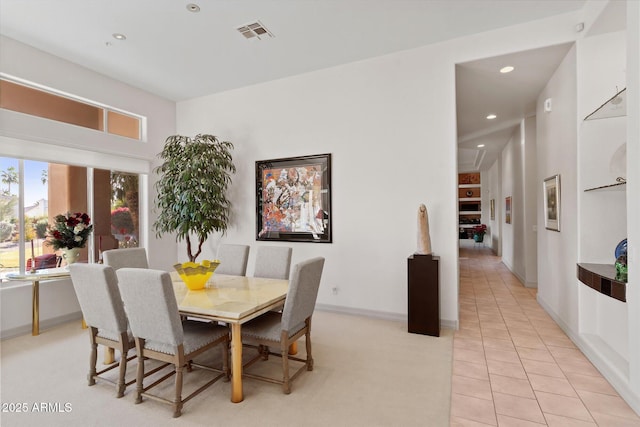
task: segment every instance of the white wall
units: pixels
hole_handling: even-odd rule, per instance
[[[178,103],[178,131],[189,134],[213,130],[236,145],[234,160],[238,168],[232,196],[235,221],[224,240],[257,246],[255,239],[255,193],[254,166],[256,160],[332,152],[332,188],[333,244],[286,243],[294,248],[293,263],[318,255],[327,257],[318,303],[376,312],[385,315],[406,314],[406,258],[416,250],[417,209],[422,202],[428,207],[433,253],[440,255],[442,318],[451,324],[456,322],[457,271],[455,201],[457,174],[452,162],[456,157],[455,144],[440,143],[436,153],[430,141],[453,141],[455,128],[449,114],[449,126],[433,126],[429,118],[441,109],[453,113],[454,85],[452,64],[443,63],[427,68],[423,65],[424,55],[403,53],[389,56]],[[206,249],[213,255],[217,242],[210,240]],[[331,291],[333,287],[339,288],[336,296]],[[440,81],[436,88],[431,81]]]
[[[506,198],[511,196],[511,222],[502,224],[502,261],[522,283],[526,282],[524,239],[524,196],[525,198],[523,179],[524,168],[523,164],[524,152],[524,120],[515,130],[501,155],[502,173],[502,194],[501,201],[504,219],[506,222]]]
[[[498,256],[502,256],[501,234],[502,224],[504,220],[503,209],[502,185],[501,172],[501,157],[499,157],[486,173],[487,181],[486,186],[489,200],[494,200],[495,208],[494,220],[488,219],[488,225],[491,235],[491,248]]]
[[[537,287],[537,198],[536,196],[538,187],[537,172],[537,151],[536,128],[536,116],[525,118],[524,123],[523,172],[523,192],[524,196],[523,207],[524,218],[523,219],[523,237],[522,241],[524,256],[525,286],[530,287]]]
[[[6,110],[0,110],[0,156],[49,161],[135,172],[144,174],[150,172],[166,137],[175,133],[175,103],[134,88],[5,37],[0,37],[0,72],[6,75],[16,77],[109,106],[145,116],[148,124],[147,140],[142,142]],[[2,337],[31,331],[31,285],[13,282],[0,287],[1,329]],[[70,280],[42,283],[41,288],[41,319],[43,327],[75,317],[80,318],[79,308]],[[157,241],[154,232],[148,229],[154,218],[153,214],[150,219],[140,216],[145,222],[144,238],[152,267],[169,269],[175,261],[176,244],[169,236]],[[140,201],[142,209],[153,205],[153,191],[146,191],[147,197]]]
[[[543,204],[543,188],[541,183],[537,192],[538,218],[538,300],[549,311],[557,315],[558,320],[572,329],[577,330],[578,324],[578,297],[576,281],[577,246],[577,173],[577,120],[576,101],[577,97],[576,78],[576,47],[574,46],[568,53],[537,99],[537,148],[538,182],[542,183],[545,178],[560,174],[561,190],[560,232],[546,230],[544,225]],[[552,112],[544,113],[543,104],[546,98],[552,98]]]
[[[490,225],[490,192],[488,184],[489,176],[488,171],[480,171],[481,179],[481,224],[485,224],[487,227],[487,232],[484,238],[483,243],[490,247],[492,239]]]
[[[630,243],[628,257],[629,265],[636,267],[629,272],[629,279],[627,289],[628,321],[629,325],[629,386],[636,399],[635,411],[640,411],[640,275],[638,268],[640,261],[640,222],[634,220],[640,217],[640,167],[640,160],[640,54],[640,2],[627,2],[627,63],[626,67],[629,78],[627,84],[628,97],[627,146],[627,192],[629,196],[627,202],[627,219],[627,232]]]
[[[576,37],[572,29],[577,16],[564,16],[473,36],[183,102],[178,104],[178,129],[179,133],[213,132],[237,144],[234,158],[238,167],[232,198],[236,221],[224,240],[250,243],[255,247],[254,161],[264,159],[329,152],[333,154],[333,190],[334,244],[287,243],[294,247],[294,262],[316,255],[326,256],[327,261],[318,299],[318,304],[350,310],[401,317],[406,316],[406,258],[415,251],[416,211],[419,203],[425,203],[429,210],[433,250],[440,257],[441,318],[446,325],[457,323],[457,254],[455,104],[455,63],[569,41]],[[214,254],[218,241],[207,242],[207,254]],[[333,286],[338,288],[337,296],[330,293]]]
[[[626,191],[583,192],[584,189],[615,183],[615,178],[610,173],[609,162],[615,151],[627,141],[626,130],[627,117],[616,117],[607,119],[580,121],[579,126],[580,147],[579,154],[579,165],[582,170],[579,174],[580,212],[579,258],[581,262],[611,263],[615,261],[614,250],[619,241],[627,237],[626,228]],[[627,85],[626,66],[626,32],[616,32],[593,37],[587,37],[579,42],[579,60],[581,64],[578,70],[578,117],[582,119],[610,98]],[[593,229],[594,224],[598,224],[598,232],[586,232]]]

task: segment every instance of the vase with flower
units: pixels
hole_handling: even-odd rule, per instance
[[[65,215],[60,214],[55,216],[53,224],[48,226],[47,231],[47,239],[45,244],[54,248],[54,250],[63,250],[63,257],[68,265],[78,261],[80,254],[80,248],[84,248],[93,229],[89,216],[85,213],[68,213]]]
[[[484,224],[480,224],[482,225],[478,225],[473,228],[473,237],[474,241],[479,243],[483,242],[484,236],[488,227]]]

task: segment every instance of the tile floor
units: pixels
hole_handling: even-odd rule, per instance
[[[454,334],[454,345],[451,412],[451,426],[581,426],[640,426],[640,418],[625,402],[542,308],[537,303],[535,289],[526,289],[488,248],[462,248],[460,251],[460,329]]]

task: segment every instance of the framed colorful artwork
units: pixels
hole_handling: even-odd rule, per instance
[[[554,231],[560,231],[560,175],[555,175],[544,180],[543,186],[544,190],[544,208],[545,228]]]
[[[275,241],[293,241],[327,243],[332,243],[331,186],[331,153],[305,156],[256,161],[256,240]]]
[[[511,224],[512,204],[512,198],[513,197],[509,196],[505,198],[505,221],[507,224]]]

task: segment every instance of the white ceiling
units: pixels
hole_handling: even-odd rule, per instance
[[[368,0],[191,0],[202,7],[199,13],[188,12],[186,0],[0,0],[0,32],[4,35],[169,99],[182,100],[337,65],[466,35],[578,10],[583,6],[585,0]],[[235,28],[259,19],[276,37],[263,40],[247,41]],[[126,41],[113,40],[113,32],[127,35]]]
[[[521,119],[535,114],[537,98],[573,44],[568,43],[560,45],[531,50],[456,65],[456,89],[458,140],[458,171],[485,170],[492,166],[513,134]],[[585,32],[588,36],[626,29],[626,3],[622,1],[610,1],[604,8],[596,21]],[[507,65],[515,66],[515,70],[507,74],[500,74],[499,69]],[[487,121],[486,116],[491,113],[497,115],[496,119]]]
[[[458,163],[460,171],[467,171],[488,169],[494,163],[523,117],[535,116],[537,98],[571,47],[571,42],[561,45],[553,46],[459,64],[456,67],[456,88],[457,122],[459,156]],[[498,70],[507,65],[515,67],[512,72],[503,74]],[[495,114],[498,118],[491,120],[485,118],[490,114]],[[478,149],[478,145],[485,146]]]
[[[178,101],[334,66],[454,38],[583,9],[586,0],[216,0],[191,0],[202,8],[198,14],[187,11],[188,0],[0,0],[0,34],[14,39],[163,97]],[[460,168],[485,169],[505,143],[517,120],[533,110],[535,98],[570,46],[564,45],[463,64],[457,66],[458,106],[458,129],[460,141]],[[235,28],[259,20],[274,34],[273,38],[246,40]],[[506,61],[517,68],[509,76],[494,73]],[[490,124],[484,119],[488,106],[499,117]],[[119,42],[112,37],[113,32],[125,34],[127,39]],[[479,151],[476,146],[481,140],[489,146]]]

